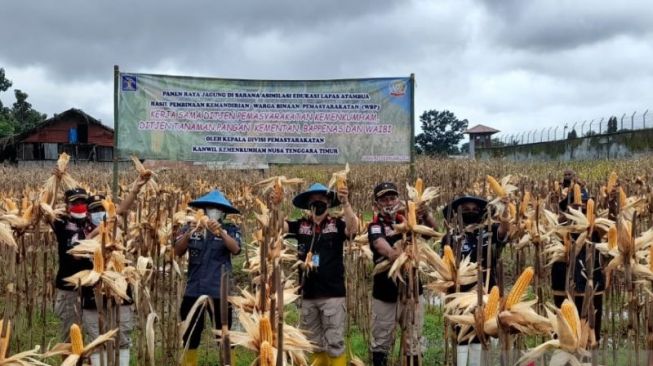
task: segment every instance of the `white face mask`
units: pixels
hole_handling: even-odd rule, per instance
[[[106,215],[106,213],[102,211],[98,212],[95,212],[91,213],[91,219],[92,223],[96,226],[99,226],[101,222],[105,219]]]
[[[219,209],[215,208],[206,208],[205,211],[207,217],[208,215],[209,219],[212,219],[217,221],[221,221],[225,216],[225,213]]]

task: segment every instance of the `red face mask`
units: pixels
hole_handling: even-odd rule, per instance
[[[86,217],[87,213],[87,204],[85,203],[74,203],[69,206],[69,212],[71,216],[72,217],[78,219],[82,219]]]

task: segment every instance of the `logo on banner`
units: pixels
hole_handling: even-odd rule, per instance
[[[121,83],[121,87],[122,91],[136,91],[137,89],[137,77],[132,75],[122,75]]]
[[[390,86],[390,94],[393,96],[401,96],[405,95],[407,86],[405,81],[401,80],[398,80],[393,82]]]

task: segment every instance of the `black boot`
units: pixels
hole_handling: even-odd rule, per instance
[[[419,357],[416,355],[412,355],[414,356],[406,356],[406,365],[409,366],[419,366],[418,360],[419,362]],[[422,359],[423,361],[423,358]]]
[[[372,354],[373,366],[387,366],[387,364],[388,354],[383,352],[373,352]]]

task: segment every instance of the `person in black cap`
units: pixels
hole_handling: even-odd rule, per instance
[[[602,236],[606,233],[595,227],[588,241],[580,244],[580,249],[574,253],[573,272],[568,280],[567,274],[569,270],[568,261],[556,261],[551,266],[551,287],[553,292],[554,302],[557,307],[561,306],[565,299],[572,296],[576,306],[582,319],[588,319],[582,313],[589,273],[590,263],[587,259],[587,250],[588,246],[594,247],[594,243],[600,243]],[[594,249],[593,258],[593,269],[592,282],[593,286],[594,328],[594,334],[596,342],[600,341],[603,299],[606,283],[603,267],[603,258],[598,250]],[[570,213],[569,209],[580,210],[583,214],[587,215],[587,203],[590,198],[589,193],[585,187],[581,187],[581,205],[575,204],[573,185],[570,185],[566,197],[562,198],[559,204],[560,215],[559,222],[565,226],[569,221],[563,213]],[[575,244],[579,237],[580,233],[571,233],[568,239]],[[616,205],[609,205],[610,216],[616,216]],[[616,191],[609,192],[609,200],[616,201]],[[578,243],[571,247],[579,248]],[[565,180],[568,174],[565,170]]]
[[[346,292],[344,275],[345,273],[343,255],[344,243],[347,239],[355,235],[358,227],[358,220],[348,200],[348,189],[342,186],[337,193],[320,184],[316,183],[293,199],[294,206],[306,210],[310,210],[310,215],[295,221],[286,221],[284,229],[298,241],[298,259],[309,264],[300,270],[302,298],[301,307],[301,328],[308,331],[307,338],[316,345],[315,352],[312,356],[312,364],[316,366],[346,366],[345,344]],[[327,209],[343,204],[344,218],[331,217]]]
[[[443,209],[443,215],[448,228],[448,234],[442,239],[442,245],[449,245],[455,254],[460,247],[460,258],[469,257],[472,262],[477,262],[478,244],[482,245],[482,253],[481,264],[483,276],[483,284],[489,283],[487,291],[497,284],[496,273],[496,265],[504,246],[508,239],[510,226],[508,217],[501,217],[498,223],[494,223],[489,226],[485,223],[487,216],[487,200],[480,197],[465,195],[455,199]],[[457,365],[462,366],[468,365],[469,359],[469,366],[479,366],[481,362],[481,345],[476,337],[469,344],[457,344]],[[477,283],[460,287],[461,292],[470,291]],[[459,210],[462,223],[457,219]]]
[[[209,219],[206,232],[195,230],[189,225],[183,226],[176,238],[174,250],[177,256],[183,256],[188,250],[188,278],[185,292],[180,309],[181,318],[186,319],[193,305],[200,296],[207,295],[213,299],[214,313],[208,315],[212,318],[217,330],[222,327],[220,313],[220,295],[222,268],[231,273],[232,267],[231,256],[239,254],[241,250],[241,235],[239,227],[225,220],[226,214],[240,214],[239,210],[232,206],[231,202],[219,190],[215,190],[193,201],[188,205],[197,209],[203,209]],[[194,314],[191,325],[183,336],[184,345],[188,345],[188,349],[184,354],[183,366],[197,366],[197,349],[201,341],[201,336],[204,326],[204,312]],[[228,316],[229,329],[232,322],[232,309],[229,305]]]
[[[393,225],[405,222],[405,212],[396,185],[389,182],[384,182],[376,186],[373,193],[375,214],[371,222],[368,226],[368,238],[373,255],[374,264],[377,264],[387,259],[393,261],[401,254],[403,249],[396,245],[402,238],[402,234],[394,232]],[[394,332],[396,323],[399,318],[398,314],[403,314],[402,305],[399,301],[399,292],[397,284],[388,277],[388,270],[375,275],[373,280],[372,301],[372,310],[371,349],[374,366],[386,366],[389,353],[394,343]],[[420,297],[418,311],[415,315],[415,327],[411,344],[412,348],[408,353],[415,359],[424,351],[422,334],[424,309],[425,300]],[[436,223],[427,207],[419,207],[418,212],[418,220],[423,224],[435,229]],[[422,295],[423,290],[420,282],[418,295]],[[417,365],[417,359],[412,363]],[[411,364],[409,359],[406,364]]]
[[[119,366],[129,366],[130,360],[131,333],[134,324],[133,319],[133,314],[132,301],[123,300],[119,308],[119,323],[120,325],[118,343],[119,351]],[[84,287],[82,290],[82,307],[83,311],[82,318],[83,327],[90,339],[95,339],[100,335],[99,324],[99,316],[95,299],[95,294],[92,287]],[[106,196],[100,194],[90,195],[87,201],[88,207],[88,217],[91,223],[95,228],[88,236],[93,237],[99,233],[98,228],[103,220],[108,219],[106,216],[106,211],[102,203]],[[125,216],[129,211],[142,187],[146,184],[150,177],[149,175],[144,177],[138,176],[126,196],[120,203],[116,209],[116,216],[114,220],[121,216]],[[91,356],[91,365],[96,366],[101,365],[101,357],[105,359],[104,363],[107,364],[106,356],[106,352],[101,350],[96,350]],[[131,288],[128,288],[128,295],[131,299],[132,293]],[[118,220],[116,224],[120,224],[123,220]],[[104,303],[107,303],[106,298]]]
[[[82,188],[75,188],[65,192],[64,197],[66,205],[66,212],[64,216],[53,218],[50,224],[57,239],[59,264],[56,276],[55,312],[61,322],[60,334],[63,341],[68,341],[70,328],[77,318],[76,309],[77,293],[72,286],[66,283],[64,279],[83,270],[92,269],[93,265],[90,259],[77,259],[66,252],[76,245],[77,241],[87,238],[94,228],[88,217],[87,192]]]

